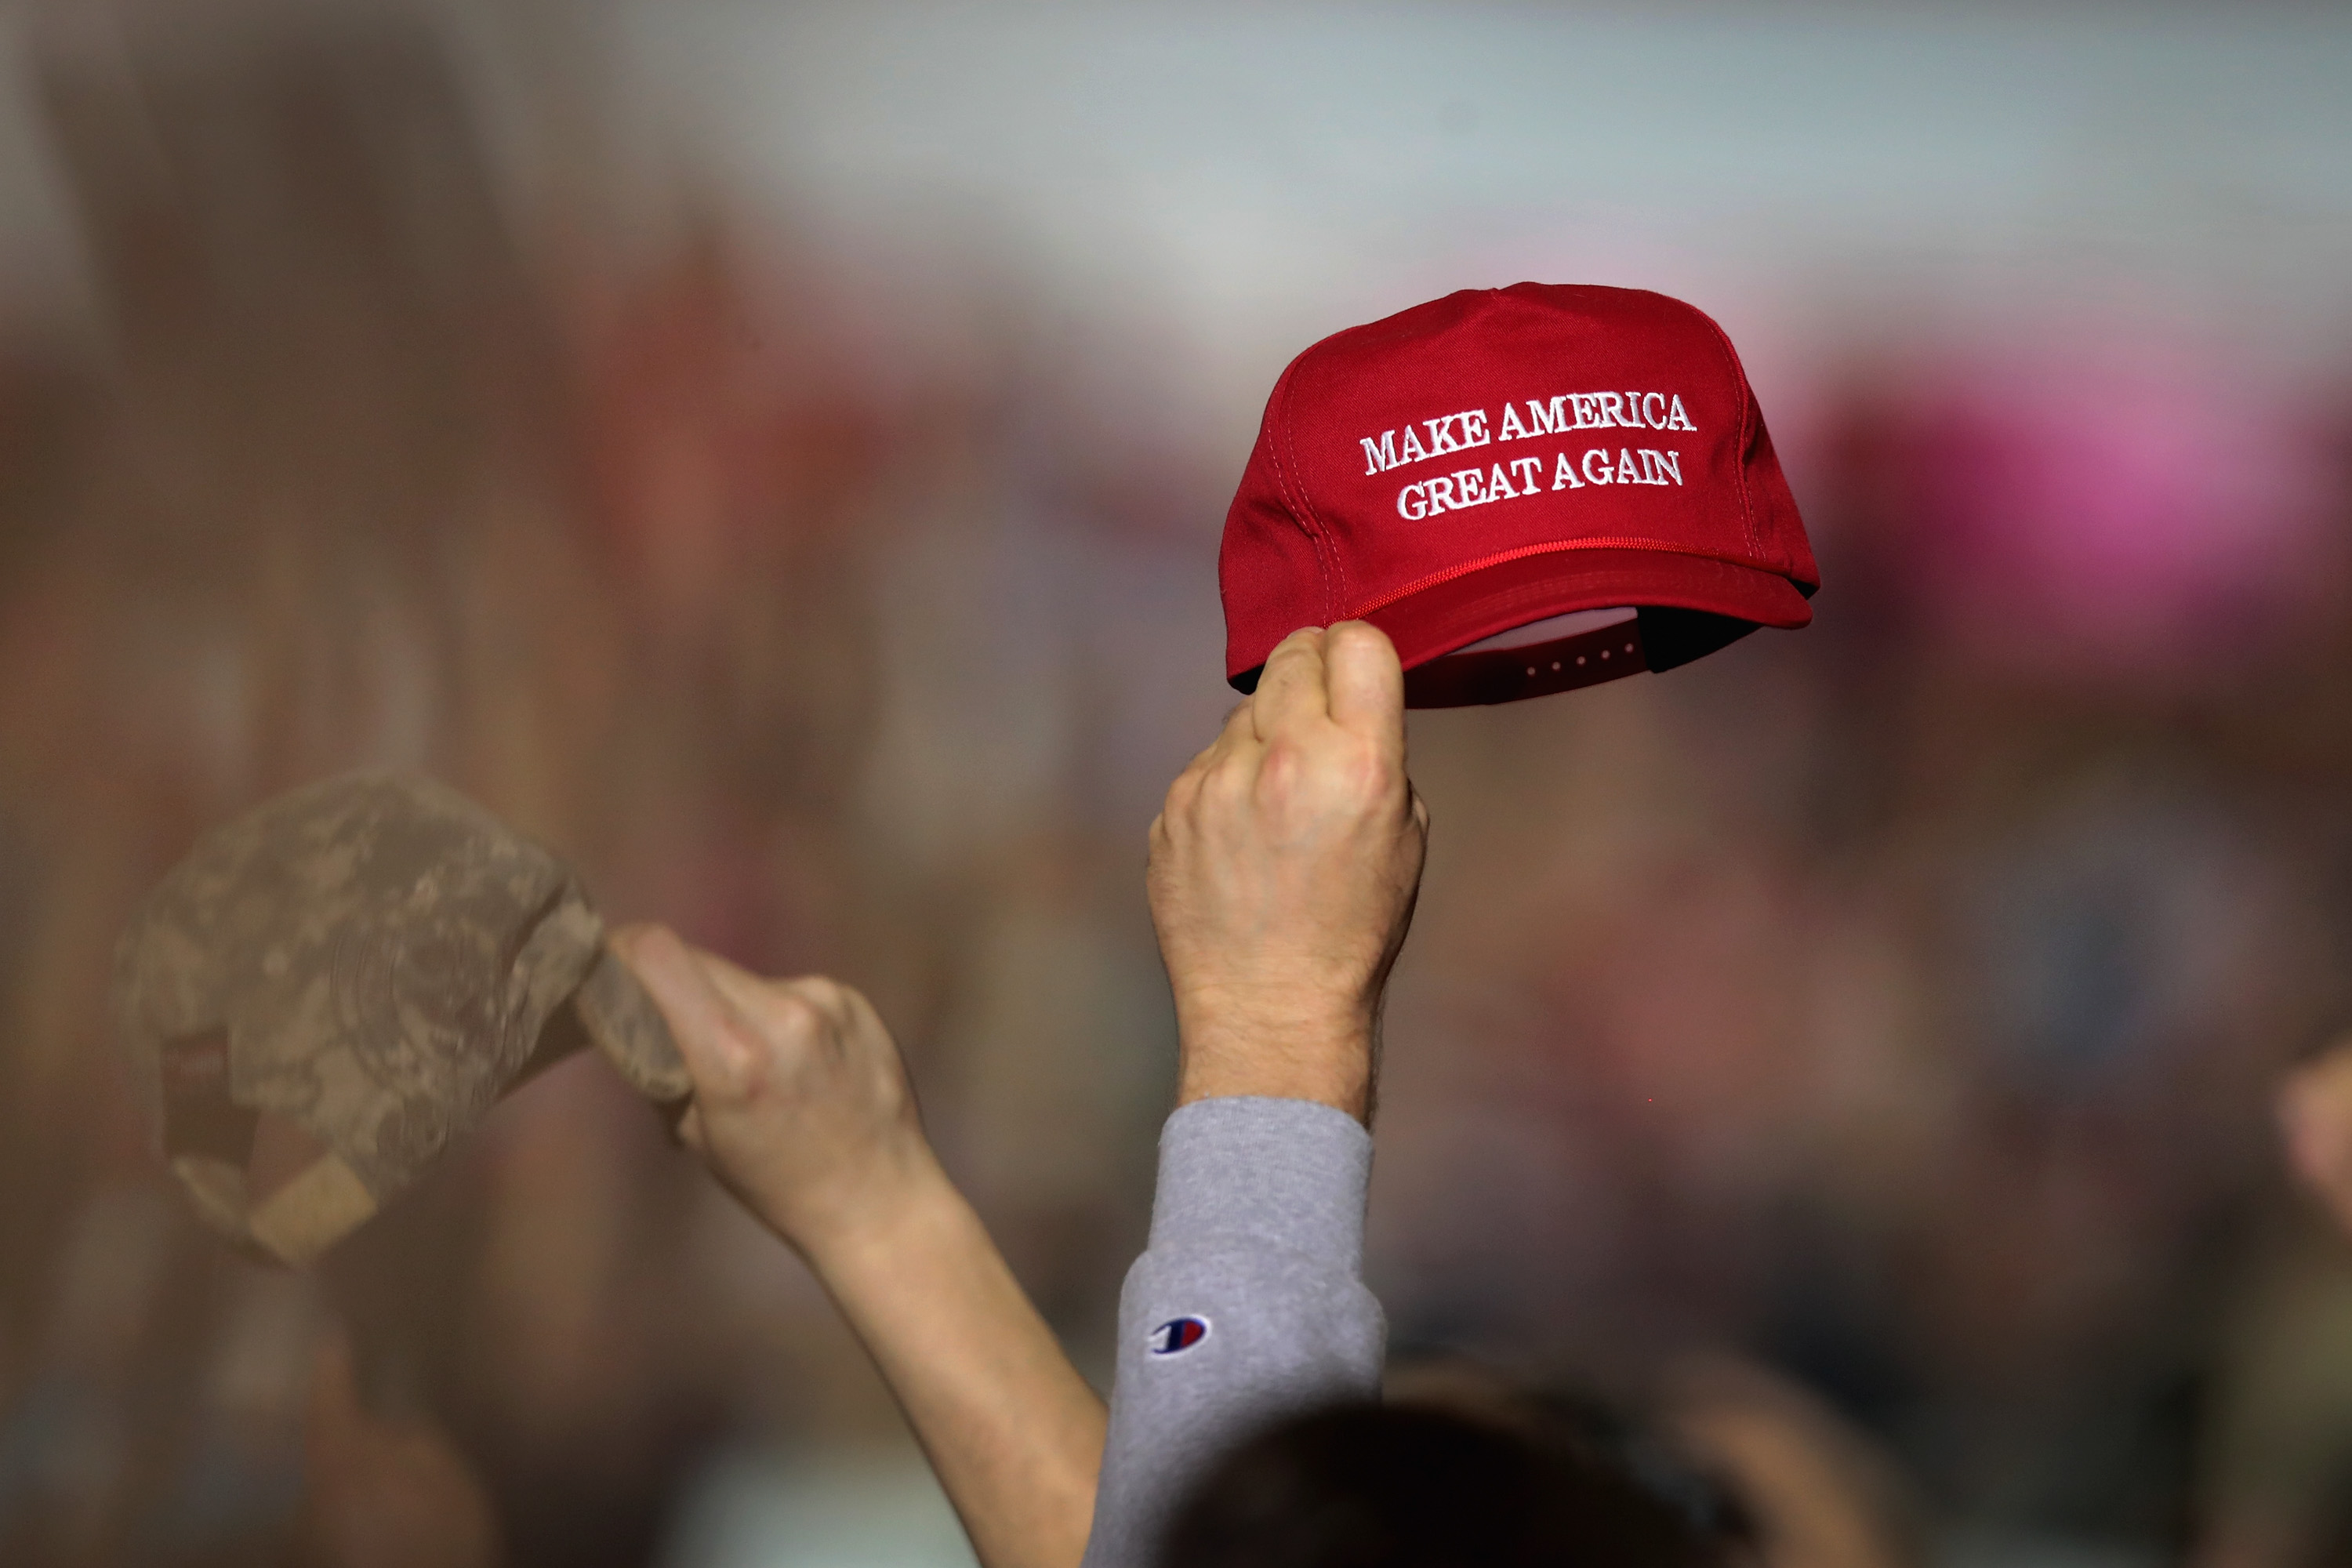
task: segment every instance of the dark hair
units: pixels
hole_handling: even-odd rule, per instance
[[[1444,1408],[1350,1404],[1278,1424],[1226,1455],[1181,1505],[1163,1548],[1160,1568],[1718,1568],[1732,1562],[1729,1534],[1652,1486],[1616,1457],[1579,1440],[1556,1422],[1484,1418]]]

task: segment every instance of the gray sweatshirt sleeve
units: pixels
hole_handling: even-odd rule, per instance
[[[1384,1317],[1360,1279],[1370,1137],[1344,1111],[1307,1100],[1227,1097],[1180,1108],[1164,1125],[1149,1247],[1126,1277],[1108,1433],[1086,1568],[1148,1568],[1170,1511],[1211,1460],[1255,1428],[1294,1411],[1341,1399],[1377,1397],[1384,1345]]]

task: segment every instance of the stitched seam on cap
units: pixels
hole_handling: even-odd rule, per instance
[[[1302,354],[1285,373],[1281,390],[1276,449],[1271,454],[1276,466],[1277,483],[1284,494],[1286,504],[1317,546],[1318,561],[1324,573],[1322,613],[1325,626],[1338,618],[1333,613],[1334,606],[1344,602],[1347,590],[1345,572],[1334,542],[1328,539],[1319,517],[1307,498],[1296,455],[1294,426],[1286,413],[1292,396],[1293,379],[1302,367],[1307,354]],[[1288,464],[1285,467],[1282,449],[1288,451]]]
[[[1497,552],[1427,575],[1389,594],[1354,607],[1345,618],[1359,618],[1416,594],[1491,566],[1548,553],[1596,549],[1627,549],[1695,557],[1770,574],[1774,569],[1750,560],[1656,539],[1605,536],[1597,538],[1548,542]]]
[[[1758,532],[1750,492],[1746,453],[1755,400],[1736,352],[1720,325],[1704,312],[1696,312],[1706,322],[1726,362],[1726,367],[1739,399],[1740,421],[1735,453],[1744,529],[1751,550],[1762,554],[1762,544]]]
[[[1308,539],[1315,552],[1322,600],[1327,609],[1332,596],[1328,545],[1322,537],[1318,520],[1304,512],[1295,498],[1283,455],[1288,405],[1292,395],[1294,379],[1305,357],[1304,353],[1286,368],[1269,401],[1264,434],[1267,458],[1273,471],[1278,499],[1293,522]]]

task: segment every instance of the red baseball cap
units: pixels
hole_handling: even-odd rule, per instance
[[[1760,626],[1804,626],[1819,573],[1752,393],[1728,339],[1711,319],[1686,304],[1647,290],[1521,282],[1502,289],[1465,289],[1323,340],[1297,357],[1277,381],[1225,526],[1220,561],[1230,683],[1247,693],[1275,645],[1297,627],[1365,618],[1392,637],[1407,671],[1408,703],[1420,708],[1508,700],[1689,661]]]

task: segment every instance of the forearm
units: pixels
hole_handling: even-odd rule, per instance
[[[1091,1519],[1106,1429],[1105,1405],[1076,1373],[967,1202],[935,1165],[886,1222],[808,1254],[814,1268],[878,1366],[906,1414],[986,1568],[1074,1568],[1082,1556]]]
[[[1107,1424],[1102,1404],[1074,1370],[924,1139],[901,1058],[874,1007],[854,989],[818,976],[763,981],[655,927],[616,935],[615,950],[647,985],[677,1039],[696,1087],[678,1131],[740,1199],[810,1262],[890,1384],[986,1568],[1073,1568],[1084,1552]]]

